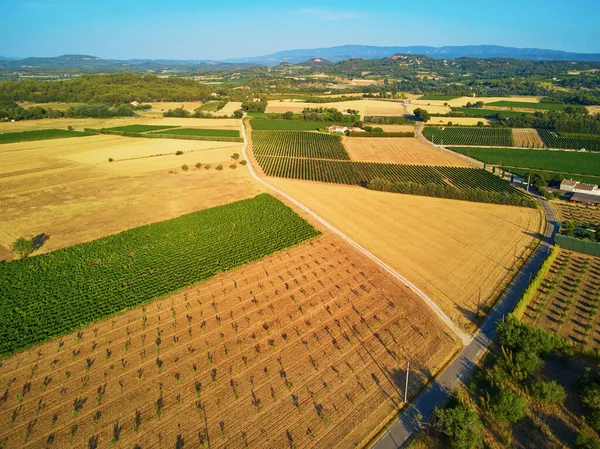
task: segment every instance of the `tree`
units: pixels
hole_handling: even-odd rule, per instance
[[[444,409],[435,409],[436,422],[435,427],[441,432],[448,436],[452,447],[458,449],[467,449],[479,446],[481,439],[481,434],[482,424],[476,412],[466,408],[458,403],[452,407]]]
[[[562,403],[566,396],[565,389],[554,380],[549,382],[541,381],[537,381],[533,382],[529,390],[530,394],[536,401],[548,403]]]
[[[243,111],[241,110],[235,110],[233,113],[233,117],[237,119],[239,119],[243,117]]]
[[[189,165],[183,164],[181,167],[183,171],[188,171],[189,167],[187,166]]]
[[[240,158],[240,154],[238,153],[233,153],[231,157],[232,159],[237,160]]]
[[[413,113],[417,120],[421,121],[426,122],[430,120],[430,116],[427,110],[420,108],[416,108]]]
[[[521,419],[527,415],[528,411],[528,406],[524,399],[516,395],[513,391],[501,389],[496,395],[490,406],[490,410],[494,416],[498,419],[509,423],[513,423]]]
[[[287,111],[281,115],[284,120],[293,120],[294,116],[293,112],[291,111]]]
[[[21,258],[25,258],[30,255],[33,250],[33,241],[21,237],[14,242],[12,246],[13,250],[18,253]]]

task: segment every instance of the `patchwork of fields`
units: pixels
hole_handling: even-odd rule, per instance
[[[105,448],[112,441],[123,447],[181,447],[182,442],[193,447],[252,447],[297,445],[301,447],[355,447],[402,405],[406,360],[410,361],[409,395],[413,396],[456,350],[452,336],[417,297],[402,285],[392,281],[375,266],[332,236],[325,236],[183,290],[171,296],[121,314],[2,361],[0,379],[6,389],[0,410],[5,447],[45,445],[87,447],[91,442]]]

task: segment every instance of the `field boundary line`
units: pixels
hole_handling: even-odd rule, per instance
[[[391,275],[402,283],[421,298],[425,303],[457,337],[466,347],[472,340],[473,336],[460,329],[442,310],[431,298],[407,279],[401,275],[386,263],[351,239],[299,201],[259,177],[253,167],[247,153],[248,139],[243,117],[240,121],[243,139],[242,154],[244,158],[248,162],[247,166],[252,177],[260,183],[274,191],[304,211],[328,229],[343,239],[357,250],[369,258]]]

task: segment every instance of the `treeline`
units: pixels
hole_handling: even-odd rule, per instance
[[[163,113],[163,117],[189,118],[223,118],[223,115],[215,116],[208,112],[202,111],[202,109],[200,108],[195,109],[193,113],[186,109],[182,107],[179,108],[171,109]],[[231,118],[240,118],[243,116],[243,112],[241,110],[237,110],[233,112]]]
[[[474,202],[498,204],[524,207],[537,208],[538,206],[535,200],[525,195],[517,193],[486,191],[475,188],[464,188],[458,189],[449,185],[427,184],[421,184],[409,181],[405,182],[390,182],[380,178],[376,178],[367,183],[366,187],[371,190],[399,193],[450,199],[462,200]]]
[[[304,108],[302,114],[302,119],[306,121],[318,121],[341,122],[350,122],[359,120],[358,111],[349,109],[347,115],[335,108]]]
[[[494,125],[515,128],[529,128],[550,129],[559,132],[572,132],[588,134],[596,134],[600,133],[600,114],[591,115],[581,108],[567,107],[562,111],[549,111],[545,112],[539,111],[533,114],[527,114],[519,116],[502,118]]]
[[[405,116],[364,116],[364,123],[383,124],[388,124],[409,125],[415,125],[415,121],[412,119]]]
[[[8,121],[13,120],[17,121],[24,120],[33,120],[47,118],[59,118],[63,117],[72,118],[98,118],[121,117],[130,117],[135,115],[134,107],[128,104],[122,104],[112,107],[106,104],[96,103],[84,104],[69,108],[64,111],[55,110],[38,106],[24,108],[13,102],[0,102],[0,121]]]
[[[16,102],[21,101],[29,101],[38,103],[53,102],[90,102],[114,105],[135,101],[142,102],[181,101],[208,101],[211,97],[209,87],[201,83],[185,78],[160,78],[156,76],[142,76],[131,74],[111,74],[109,75],[84,75],[76,79],[63,81],[43,82],[30,80],[19,82],[8,81],[0,84],[0,100]]]

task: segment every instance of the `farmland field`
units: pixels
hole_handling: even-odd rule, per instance
[[[537,240],[542,220],[539,210],[373,191],[354,186],[344,186],[274,178],[269,180],[271,184],[291,195],[398,271],[435,300],[449,317],[468,330],[473,330],[480,297],[482,310],[494,300],[499,291],[499,287],[512,278],[515,256],[520,257],[530,244]]]
[[[253,130],[316,130],[324,127],[328,127],[332,125],[351,126],[352,123],[317,121],[291,120],[261,119],[252,119],[251,123]]]
[[[452,100],[460,97],[458,96],[453,96],[433,95],[425,95],[417,99],[422,100],[430,100],[445,101]]]
[[[600,350],[600,321],[597,314],[600,303],[600,258],[563,250],[554,262],[548,274],[524,313],[523,322],[533,325],[555,333],[588,350]]]
[[[269,100],[266,112],[271,113],[284,113],[288,111],[299,113],[305,108],[335,108],[341,111],[349,109],[358,110],[361,116],[368,115],[401,115],[406,114],[403,105],[399,102],[393,102],[377,100],[363,100],[357,100],[327,103],[310,103],[298,101],[283,100],[285,101]]]
[[[458,128],[448,127],[444,128],[428,127],[423,128],[423,135],[429,140],[436,144],[448,145],[497,146],[514,146],[514,143],[511,129],[497,128]]]
[[[589,176],[569,173],[550,171],[539,170],[535,170],[524,168],[517,168],[513,167],[503,166],[505,170],[515,174],[516,175],[526,177],[529,172],[538,173],[545,175],[547,179],[551,179],[556,176],[568,179],[573,179],[584,183],[588,183],[600,185],[600,177]]]
[[[4,144],[21,142],[36,141],[54,139],[58,139],[89,136],[89,133],[68,130],[54,129],[45,129],[47,130],[26,131],[22,132],[0,133],[0,144]]]
[[[563,138],[562,133],[557,133],[544,129],[539,131],[541,136],[545,143],[549,148],[570,149],[574,149],[578,150],[584,148],[591,151],[600,151],[600,139],[595,135],[591,135],[588,137],[571,137],[567,132]]]
[[[435,116],[430,118],[430,120],[426,123],[430,126],[434,126],[447,125],[450,123],[453,125],[470,126],[474,126],[481,122],[485,125],[490,125],[491,121],[485,118],[467,117],[451,117],[439,116]]]
[[[521,129],[517,128],[513,128],[512,130],[514,142],[515,147],[532,148],[544,148],[545,146],[544,142],[541,138],[538,130],[525,128]]]
[[[527,149],[493,148],[452,147],[452,150],[466,155],[487,163],[501,165],[508,167],[517,167],[586,175],[596,176],[600,176],[600,153],[586,153],[544,150]]]
[[[178,126],[158,125],[128,125],[124,126],[110,128],[106,128],[107,130],[114,131],[118,131],[138,133],[152,131],[165,130],[174,128],[178,128]]]
[[[0,145],[0,203],[2,207],[2,218],[0,222],[0,245],[8,249],[19,236],[30,238],[43,233],[51,237],[37,253],[45,252],[117,233],[124,230],[253,196],[264,190],[253,181],[246,168],[229,169],[232,153],[241,153],[241,143],[132,138],[107,135],[74,138]],[[222,171],[213,170],[219,164],[226,168]],[[188,164],[189,170],[183,173],[181,166]],[[90,126],[99,121],[85,120]],[[200,169],[195,168],[196,163],[204,164]],[[212,168],[207,171],[205,164],[212,164]]]
[[[181,135],[186,136],[203,136],[230,137],[240,137],[239,131],[237,130],[210,129],[202,128],[176,128],[158,132],[160,134],[172,135],[177,136]]]
[[[510,111],[487,109],[474,108],[456,107],[452,107],[452,112],[460,112],[464,113],[469,116],[476,117],[488,117],[498,115],[502,117],[519,117],[528,113],[514,111]]]
[[[313,159],[277,157],[273,156],[255,155],[256,159],[264,172],[268,176],[352,185],[364,185],[377,178],[391,183],[402,182],[410,182],[421,185],[456,186],[459,190],[466,189],[478,189],[489,192],[504,193],[518,196],[523,195],[508,183],[484,170],[475,168],[420,165],[410,165]]]
[[[428,145],[421,143],[417,138],[392,138],[384,139],[358,138],[353,138],[343,137],[343,144],[350,157],[354,161],[369,162],[379,162],[403,164],[428,165],[471,166],[462,159],[451,154],[437,150]]]
[[[498,101],[486,103],[486,106],[492,106],[506,108],[520,108],[524,109],[547,110],[561,110],[570,105],[565,104],[541,103],[524,102],[513,101]]]
[[[345,160],[350,159],[342,143],[341,137],[337,135],[309,132],[287,131],[252,131],[252,137],[253,151],[258,156],[279,156],[303,158],[311,158]]]
[[[0,378],[5,392],[0,409],[4,447],[45,447],[51,440],[53,447],[111,447],[111,440],[116,447],[208,447],[215,448],[271,447],[350,448],[362,444],[369,434],[402,405],[406,360],[410,361],[409,395],[413,396],[453,353],[456,347],[452,336],[413,293],[330,234],[178,292],[1,361]]]
[[[551,203],[559,211],[559,221],[575,221],[579,223],[585,223],[600,224],[600,207],[596,206],[573,204],[560,201],[555,201]]]
[[[0,265],[0,355],[5,355],[69,332],[84,324],[106,317],[200,281],[299,243],[318,234],[312,227],[279,201],[266,194],[252,198],[137,228],[87,243],[66,248],[42,255]]]

